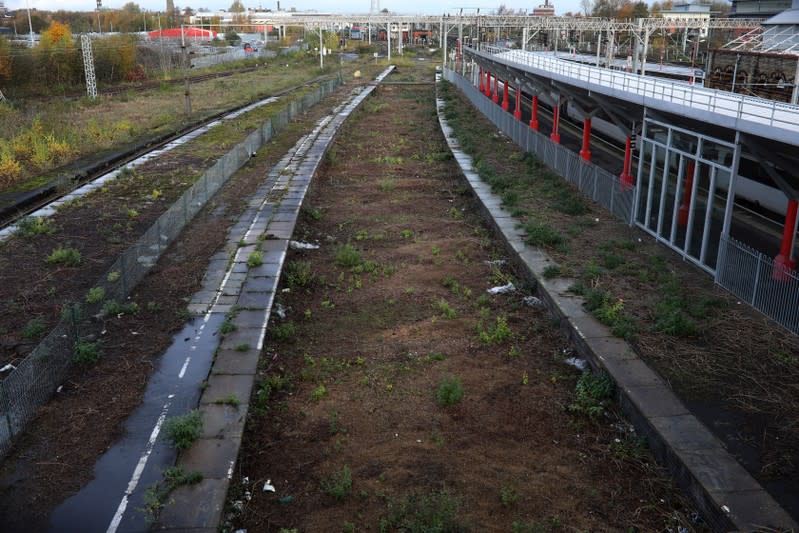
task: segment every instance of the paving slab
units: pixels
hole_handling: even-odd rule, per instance
[[[217,479],[205,478],[196,484],[178,487],[170,495],[169,501],[162,511],[154,530],[216,532],[221,519],[229,483],[227,477]]]
[[[203,422],[203,427],[201,437],[213,439],[227,437],[241,438],[243,432],[246,419],[246,410],[241,403],[238,407],[224,404],[206,404],[199,407]]]
[[[254,381],[252,375],[244,375],[216,374],[212,373],[207,380],[207,385],[201,397],[200,404],[216,404],[217,401],[235,396],[240,401],[246,404],[249,400]]]
[[[212,369],[212,373],[219,374],[231,374],[256,375],[260,353],[254,345],[250,350],[245,351],[241,351],[234,349],[220,349],[217,353]],[[247,399],[240,398],[240,400],[246,402]]]

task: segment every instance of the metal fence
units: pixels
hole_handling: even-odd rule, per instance
[[[779,267],[775,268],[774,261],[769,257],[731,238],[722,235],[719,245],[719,252],[716,273],[716,283],[787,329],[795,333],[799,333],[799,276],[795,270],[787,271]]]
[[[202,68],[234,61],[255,58],[264,58],[277,56],[276,52],[261,48],[256,51],[252,51],[248,52],[239,48],[222,53],[212,54],[194,56],[191,60],[191,68]]]
[[[10,374],[0,381],[0,457],[4,456],[12,446],[14,439],[65,378],[75,359],[76,347],[90,333],[99,329],[95,317],[105,309],[113,309],[114,305],[123,305],[127,297],[187,224],[234,173],[240,169],[256,151],[284,128],[295,116],[314,105],[340,85],[342,79],[336,78],[326,82],[312,92],[294,101],[263,124],[202,174],[196,182],[165,212],[155,222],[138,241],[122,254],[95,286],[104,289],[104,302],[95,304],[77,303],[65,305],[60,322],[52,331]]]
[[[592,163],[583,160],[579,155],[564,147],[551,141],[547,136],[533,130],[523,121],[516,120],[512,114],[504,110],[484,95],[467,79],[448,69],[444,69],[444,77],[459,88],[470,100],[473,104],[518,145],[534,155],[545,164],[575,186],[585,195],[606,208],[615,216],[628,224],[632,224],[632,209],[635,196],[635,189],[621,182],[619,177]]]
[[[534,131],[485,96],[468,80],[445,68],[444,77],[454,84],[471,100],[473,104],[518,145],[533,154],[575,186],[584,194],[611,211],[615,216],[631,225],[635,188],[625,188],[618,177],[584,160],[577,154],[553,142],[546,136]],[[799,334],[799,276],[796,271],[775,270],[774,260],[728,236],[721,235],[715,274],[716,283],[790,331]]]

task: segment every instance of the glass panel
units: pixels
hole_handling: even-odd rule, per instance
[[[689,206],[693,205],[693,213],[689,213],[689,232],[686,251],[694,259],[699,260],[704,229],[710,179],[710,166],[697,161],[696,165],[699,170],[694,188],[695,196]]]
[[[689,153],[694,154],[698,143],[698,137],[684,132],[674,131],[672,133],[672,146],[679,150]]]
[[[718,169],[716,175],[716,182],[712,213],[711,226],[705,256],[705,264],[715,270],[718,256],[718,249],[725,213],[730,174],[729,170]]]
[[[653,146],[650,142],[642,139],[643,149],[639,164],[642,166],[641,171],[641,180],[638,186],[638,209],[636,215],[636,221],[644,225],[650,179],[650,173],[651,167],[650,163]]]

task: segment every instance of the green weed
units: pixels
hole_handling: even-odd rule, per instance
[[[335,261],[339,266],[348,267],[354,267],[358,265],[362,262],[361,256],[357,249],[352,244],[348,243],[339,247],[335,256]]]
[[[202,418],[198,410],[193,410],[186,414],[170,418],[164,423],[162,428],[166,439],[172,446],[178,450],[187,450],[199,438],[202,432]]]
[[[253,251],[255,252],[250,253],[247,259],[247,264],[250,268],[254,268],[263,265],[263,258],[261,253],[257,251]]]
[[[36,317],[29,320],[23,329],[22,334],[23,338],[28,339],[32,339],[37,338],[41,336],[45,333],[46,329],[45,319],[42,317]]]
[[[16,235],[23,238],[27,238],[39,235],[47,235],[55,233],[56,228],[51,219],[43,217],[28,216],[21,219],[17,222],[17,228]]]
[[[73,358],[76,363],[87,366],[97,363],[103,354],[101,347],[100,342],[78,341],[73,348]]]
[[[529,220],[524,228],[527,235],[525,239],[525,243],[534,246],[544,246],[553,247],[561,244],[565,242],[565,238],[555,229],[545,223],[539,222],[535,220]]]
[[[605,411],[611,400],[614,389],[614,384],[608,374],[604,372],[594,373],[589,370],[585,370],[576,384],[574,401],[567,406],[567,411],[571,413],[588,415],[590,417],[596,417],[602,415]]]
[[[343,500],[347,496],[351,493],[353,484],[352,473],[349,467],[345,465],[341,470],[335,471],[321,480],[320,484],[323,491],[328,495],[339,501]]]
[[[102,287],[94,287],[89,290],[85,298],[87,303],[91,304],[100,302],[104,299],[105,295],[105,289]]]
[[[436,396],[439,405],[444,406],[453,405],[458,403],[462,400],[464,392],[461,380],[458,376],[448,376],[442,378],[439,384]]]
[[[233,407],[238,408],[241,402],[235,394],[231,394],[225,397],[216,399],[213,403],[220,405],[228,405]]]
[[[399,504],[389,500],[387,517],[381,520],[379,531],[386,532],[390,530],[403,531],[417,533],[433,532],[448,533],[460,533],[468,531],[468,527],[459,521],[460,501],[446,490],[423,493],[415,492],[407,496]]]
[[[495,343],[501,343],[511,339],[513,335],[507,323],[506,317],[501,316],[497,316],[494,324],[490,324],[487,328],[484,323],[484,319],[478,320],[477,328],[479,339],[484,343],[488,345]]]
[[[78,266],[81,262],[81,255],[79,251],[73,248],[65,247],[57,247],[48,257],[46,262],[53,264],[62,264],[66,266]]]
[[[312,269],[312,265],[310,261],[291,261],[285,266],[286,283],[291,288],[308,288],[314,285],[316,281],[316,275]]]

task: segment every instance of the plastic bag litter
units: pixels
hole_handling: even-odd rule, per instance
[[[294,250],[314,250],[319,249],[319,245],[308,243],[301,242],[293,240],[289,242],[289,247]]]
[[[523,300],[526,305],[537,308],[544,307],[544,303],[538,298],[534,296],[526,296]]]
[[[283,305],[279,303],[275,306],[275,312],[281,319],[285,319],[286,317],[286,311]]]
[[[13,365],[9,363],[10,364],[7,364],[1,368],[0,369],[0,373],[10,371],[15,369],[16,367]]]
[[[498,259],[500,260],[490,260],[484,261],[484,263],[490,266],[501,266],[506,264],[506,260],[502,259]]]
[[[268,479],[265,483],[263,487],[263,492],[268,492],[272,493],[276,492],[276,491],[275,487],[271,484],[271,479]]]
[[[513,283],[509,283],[503,286],[498,286],[487,289],[487,292],[491,294],[502,294],[514,291],[515,287]]]
[[[579,370],[583,370],[587,367],[587,362],[586,360],[574,357],[570,357],[566,359],[565,358],[564,362],[569,365],[578,368]]]

